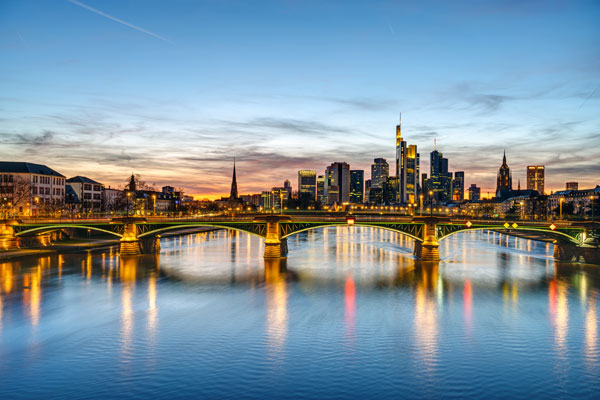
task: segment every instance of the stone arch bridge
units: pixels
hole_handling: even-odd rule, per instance
[[[52,232],[76,229],[92,230],[115,236],[120,240],[121,254],[131,254],[150,253],[158,251],[160,235],[166,232],[201,227],[214,227],[241,231],[263,238],[265,245],[264,258],[281,258],[287,255],[287,237],[301,232],[331,226],[348,225],[365,226],[397,232],[414,239],[414,255],[425,262],[439,260],[439,242],[458,232],[469,230],[491,230],[516,233],[528,233],[541,240],[552,241],[555,246],[554,257],[563,260],[577,260],[600,264],[598,244],[594,224],[588,223],[573,224],[568,222],[496,221],[459,221],[440,216],[422,217],[409,217],[361,215],[352,215],[332,217],[315,215],[300,217],[294,217],[283,215],[261,215],[250,218],[246,217],[211,219],[179,219],[157,220],[133,217],[104,220],[58,221],[36,221],[24,223],[19,220],[3,221],[0,227],[0,247],[5,249],[42,246],[49,242],[48,236]]]

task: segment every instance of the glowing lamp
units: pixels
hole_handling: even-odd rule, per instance
[[[510,226],[506,221],[504,225],[505,228],[509,228]]]
[[[512,227],[516,229],[518,226],[518,225],[516,222],[512,224]]]
[[[346,218],[346,221],[348,225],[354,225],[355,223],[355,217],[351,216],[350,216]]]
[[[467,228],[470,228],[472,225],[473,224],[469,221],[467,221],[465,225],[466,225]]]
[[[549,227],[552,231],[556,230],[557,226],[555,224],[551,224]]]

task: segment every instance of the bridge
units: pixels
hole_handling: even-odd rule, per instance
[[[58,232],[67,233],[77,229],[100,232],[119,238],[121,255],[132,255],[160,251],[160,236],[164,233],[202,227],[212,227],[236,230],[263,238],[265,246],[264,258],[280,258],[288,256],[287,238],[300,232],[332,226],[363,226],[397,232],[414,239],[414,256],[423,261],[439,261],[439,242],[458,232],[470,230],[491,230],[516,234],[527,233],[535,239],[550,241],[554,244],[554,255],[556,259],[588,262],[600,264],[599,223],[558,221],[517,221],[459,220],[444,216],[395,216],[368,214],[325,215],[321,214],[293,216],[289,215],[258,214],[227,217],[201,218],[160,218],[120,217],[108,219],[78,220],[5,220],[0,222],[0,248],[7,249],[45,246],[51,242],[51,234]]]

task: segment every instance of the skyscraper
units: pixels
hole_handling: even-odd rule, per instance
[[[464,200],[464,171],[458,171],[454,173],[454,178],[452,181],[452,200],[460,202]]]
[[[349,202],[350,184],[350,165],[344,162],[334,162],[326,170],[325,174],[326,194],[328,204]]]
[[[505,199],[509,196],[512,189],[512,177],[510,172],[510,168],[507,166],[505,151],[503,157],[503,162],[498,172],[497,177],[497,184],[496,197],[500,198]]]
[[[291,183],[287,178],[284,182],[283,188],[288,192],[287,197],[289,199],[293,198],[292,197],[292,188]]]
[[[309,196],[312,201],[316,198],[317,187],[316,171],[312,170],[299,170],[298,173],[298,197]]]
[[[544,195],[545,166],[527,166],[527,190],[533,190],[537,191],[540,195]]]
[[[318,175],[316,181],[316,198],[319,203],[323,203],[326,202],[326,193],[325,176],[323,175]]]
[[[407,142],[403,140],[401,129],[401,112],[400,114],[399,124],[396,127],[396,176],[398,179],[397,197],[396,202],[401,203],[407,203]],[[381,187],[383,186],[373,186],[371,187]]]
[[[361,204],[364,202],[364,170],[350,170],[350,203]]]
[[[417,152],[417,145],[409,145],[407,150],[406,163],[406,171],[405,175],[406,177],[404,190],[402,189],[402,185],[399,178],[398,183],[398,194],[399,202],[404,203],[416,203],[419,193],[419,178],[420,168],[419,166],[420,156]]]
[[[382,188],[387,181],[387,177],[389,176],[389,165],[384,158],[376,158],[371,166],[371,188]]]
[[[475,185],[477,184],[471,184],[471,185],[469,188],[469,199],[471,202],[480,200],[481,190],[480,188]]]

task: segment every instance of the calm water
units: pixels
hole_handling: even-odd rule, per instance
[[[0,399],[107,398],[405,398],[533,398],[592,398],[600,394],[600,352],[598,336],[598,306],[600,291],[600,266],[559,265],[552,260],[552,245],[485,232],[468,232],[452,236],[442,243],[440,264],[423,264],[412,260],[412,241],[391,232],[358,227],[342,227],[306,232],[290,238],[288,262],[264,263],[260,238],[222,231],[163,239],[160,255],[120,258],[113,250],[20,259],[0,265]]]

